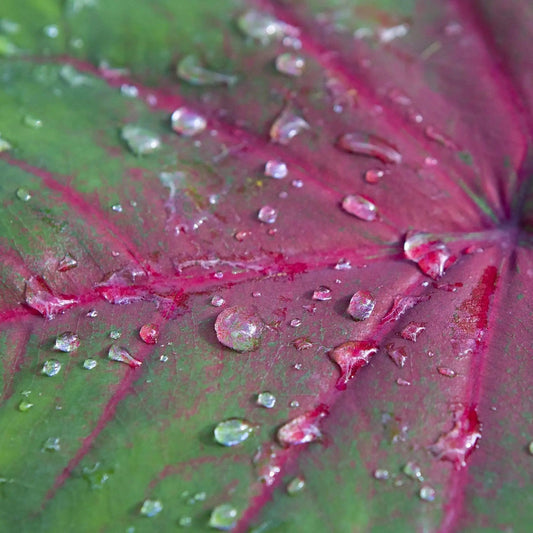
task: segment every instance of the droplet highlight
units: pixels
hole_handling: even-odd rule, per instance
[[[54,346],[54,350],[63,352],[68,353],[76,351],[80,345],[80,341],[78,335],[72,332],[68,331],[57,336],[55,342]]]
[[[231,530],[235,526],[237,521],[238,513],[236,508],[229,504],[221,504],[213,509],[210,516],[208,524],[211,528],[224,531]]]
[[[257,401],[256,400],[257,405],[270,409],[274,407],[276,403],[276,397],[271,393],[267,391],[258,394]]]
[[[265,176],[271,177],[275,179],[281,179],[285,178],[288,174],[288,167],[283,161],[279,160],[270,160],[265,164],[265,168],[264,172]]]
[[[342,207],[345,212],[354,216],[362,220],[370,222],[376,220],[378,215],[378,211],[376,205],[370,200],[360,195],[347,195],[342,202]]]
[[[298,77],[302,75],[305,68],[305,60],[301,57],[297,55],[290,53],[283,53],[276,57],[275,64],[276,69],[278,72],[289,76]]]
[[[447,269],[457,261],[457,259],[443,242],[437,239],[429,233],[419,232],[408,232],[404,242],[404,253],[406,258],[418,264],[421,271],[432,278],[437,279],[441,277]]]
[[[56,376],[61,370],[62,366],[60,362],[54,359],[52,359],[44,362],[41,372],[42,374],[47,376],[50,377]]]
[[[257,216],[258,220],[264,223],[268,224],[272,224],[276,222],[278,215],[278,210],[268,205],[264,205],[266,206],[261,207],[259,211]]]
[[[156,500],[146,499],[143,503],[139,512],[142,516],[149,517],[153,517],[159,514],[163,510],[163,506],[160,500]]]
[[[207,126],[207,122],[205,118],[191,109],[186,107],[180,107],[173,112],[171,116],[171,126],[174,131],[180,135],[187,137],[193,137],[203,132]]]
[[[242,443],[250,437],[254,430],[254,426],[245,420],[243,419],[234,418],[218,423],[214,430],[214,439],[220,444],[224,446],[230,447],[238,445]]]

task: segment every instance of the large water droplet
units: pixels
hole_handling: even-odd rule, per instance
[[[269,160],[265,165],[264,175],[277,179],[285,178],[288,174],[288,170],[287,166],[283,161],[279,160]]]
[[[157,500],[146,499],[143,503],[140,510],[140,514],[147,517],[152,517],[157,515],[163,510],[163,506],[161,501]]]
[[[238,512],[232,505],[228,504],[221,504],[213,509],[209,520],[208,525],[212,528],[220,530],[231,530],[235,525],[237,521]]]
[[[108,358],[111,360],[124,363],[129,365],[130,367],[134,368],[142,365],[142,362],[136,359],[123,347],[116,345],[112,345],[109,349],[108,354]]]
[[[136,155],[148,155],[158,150],[161,146],[161,140],[158,135],[147,129],[133,124],[127,124],[121,128],[121,136],[128,146],[132,153]]]
[[[383,318],[380,324],[384,324],[398,320],[402,316],[409,310],[421,302],[429,300],[430,298],[427,294],[422,296],[410,296],[404,297],[398,296],[394,298],[391,308],[388,312]]]
[[[200,59],[195,55],[187,55],[179,61],[176,72],[179,78],[193,85],[202,86],[208,86],[225,85],[230,86],[235,84],[238,80],[237,76],[221,73],[205,68],[201,63]]]
[[[270,129],[270,137],[272,141],[286,146],[292,139],[302,131],[310,129],[310,125],[302,118],[289,109],[284,109],[275,120]]]
[[[261,207],[259,211],[257,216],[258,220],[264,223],[271,224],[275,223],[277,219],[278,214],[278,210],[268,205],[264,205],[266,206]]]
[[[360,290],[354,293],[350,300],[349,305],[347,310],[349,315],[356,321],[362,321],[368,319],[371,315],[375,306],[375,300],[368,291]]]
[[[345,151],[359,155],[363,155],[373,157],[378,159],[385,163],[392,163],[399,164],[402,160],[402,156],[394,146],[387,141],[379,137],[369,134],[356,132],[342,135],[338,141],[338,146]]]
[[[246,352],[255,350],[259,347],[264,327],[263,322],[254,312],[249,309],[235,306],[226,309],[219,314],[215,323],[215,330],[219,341],[224,345],[238,352]]]
[[[436,492],[435,489],[429,486],[424,486],[420,489],[419,493],[419,497],[424,501],[428,502],[432,502],[434,501],[436,496]]]
[[[342,208],[348,213],[362,220],[369,221],[374,221],[377,217],[377,207],[372,201],[360,195],[348,195],[343,199]]]
[[[396,348],[394,344],[392,343],[386,345],[387,354],[391,359],[399,368],[403,368],[405,366],[407,359],[407,354],[405,348],[403,347]]]
[[[412,231],[407,233],[404,244],[404,253],[406,258],[418,264],[419,268],[427,275],[436,280],[443,275],[446,269],[455,263],[457,259],[450,251],[445,244],[428,233]]]
[[[332,299],[332,293],[331,289],[325,286],[320,286],[316,289],[315,289],[312,295],[312,299],[314,300],[321,301],[328,301]]]
[[[321,404],[313,410],[297,417],[288,422],[279,428],[277,434],[277,438],[281,445],[285,446],[298,445],[308,443],[319,440],[323,437],[318,425],[321,419],[328,415],[328,408],[323,404]]]
[[[329,355],[332,360],[340,367],[341,375],[336,383],[337,390],[345,390],[348,382],[354,378],[358,370],[369,363],[370,358],[378,352],[378,345],[373,341],[349,341],[339,345],[331,351]]]
[[[92,370],[96,367],[98,363],[95,359],[89,358],[87,359],[85,359],[83,363],[83,368],[87,370]]]
[[[42,451],[51,452],[56,452],[60,451],[61,448],[60,443],[60,438],[56,437],[50,437],[43,443],[42,450]]]
[[[76,351],[80,345],[80,341],[78,336],[74,332],[67,331],[57,336],[55,341],[54,348],[55,350],[67,353]]]
[[[438,459],[451,461],[457,470],[466,466],[466,460],[475,448],[478,441],[481,437],[481,425],[475,408],[471,406],[467,408],[460,406],[455,409],[453,416],[454,425],[452,429],[447,433],[440,436],[439,438],[429,449]]]
[[[250,423],[243,419],[234,418],[218,423],[214,430],[214,435],[215,439],[219,444],[230,447],[238,445],[248,439],[253,432],[254,428]]]
[[[211,305],[215,307],[220,307],[224,305],[225,303],[225,299],[222,297],[218,295],[214,295],[211,300]]]
[[[296,77],[301,76],[305,68],[305,60],[301,57],[291,53],[283,53],[276,57],[275,63],[276,69],[279,72],[287,75]]]
[[[54,359],[52,359],[44,362],[41,373],[47,376],[52,377],[56,375],[60,372],[62,366],[60,362]]]
[[[26,281],[25,292],[25,301],[27,305],[35,310],[48,319],[52,319],[58,314],[71,307],[77,303],[77,299],[73,297],[59,296],[54,295],[49,287],[42,278],[35,276]]]
[[[256,10],[248,10],[237,19],[237,25],[244,35],[258,40],[265,44],[274,39],[280,39],[285,36],[298,37],[300,32],[299,29],[281,21],[269,14],[260,12]]]
[[[145,324],[140,328],[139,335],[142,340],[147,344],[156,344],[158,340],[159,336],[159,325],[150,323],[149,324]]]
[[[65,272],[72,269],[77,267],[78,266],[78,262],[77,261],[70,253],[67,253],[59,260],[57,270],[61,272]]]
[[[297,494],[301,492],[305,487],[305,480],[301,477],[297,477],[293,478],[288,484],[286,489],[288,494],[292,496]]]
[[[271,393],[267,391],[258,394],[257,401],[256,400],[257,405],[270,409],[274,407],[276,403],[276,397]]]
[[[205,118],[191,109],[184,107],[180,107],[173,112],[171,116],[171,125],[173,130],[177,133],[184,136],[189,137],[197,135],[205,130],[207,126],[207,122]]]

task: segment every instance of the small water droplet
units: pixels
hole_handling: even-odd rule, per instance
[[[30,115],[26,115],[23,119],[23,124],[30,128],[35,129],[39,129],[43,127],[43,121]]]
[[[143,503],[140,510],[140,515],[148,517],[153,517],[160,513],[163,509],[162,501],[156,500],[146,499]]]
[[[419,497],[424,501],[428,502],[432,502],[434,501],[436,496],[436,492],[434,488],[431,487],[426,485],[421,488],[419,492]]]
[[[428,156],[424,159],[424,164],[429,167],[432,167],[437,165],[438,164],[438,160],[432,157]]]
[[[379,169],[370,169],[365,172],[364,177],[365,181],[370,184],[376,184],[380,182],[383,177],[387,174],[387,171]]]
[[[218,295],[214,295],[211,299],[210,304],[215,307],[220,307],[224,305],[225,303],[225,299],[222,297]]]
[[[79,87],[85,85],[90,85],[92,80],[87,76],[83,74],[76,69],[70,65],[63,65],[59,71],[59,75],[63,81],[67,83],[70,87]]]
[[[94,309],[87,312],[86,316],[90,318],[94,318],[98,317],[98,312]]]
[[[112,345],[109,349],[108,354],[108,358],[111,360],[124,363],[129,365],[130,367],[134,368],[142,365],[142,362],[132,357],[130,353],[123,347],[119,347],[118,345]]]
[[[58,263],[57,270],[60,272],[65,272],[72,269],[77,267],[78,266],[78,262],[77,261],[70,253],[66,253],[60,260]]]
[[[61,450],[60,439],[57,437],[49,437],[43,444],[41,451],[46,452],[57,452]]]
[[[52,38],[57,38],[59,34],[59,28],[55,25],[52,24],[48,25],[43,28],[43,32],[47,37]]]
[[[287,166],[283,161],[279,160],[270,160],[265,164],[265,168],[264,172],[265,176],[268,176],[277,179],[281,179],[285,178],[288,174],[288,170]]]
[[[200,59],[195,55],[187,55],[179,61],[176,71],[178,78],[191,84],[191,85],[202,86],[208,86],[225,85],[230,86],[235,84],[238,80],[237,76],[220,73],[206,68],[202,65]]]
[[[385,469],[379,468],[373,472],[373,474],[374,478],[381,481],[385,481],[389,479],[390,477],[389,471]]]
[[[322,301],[328,301],[332,299],[332,293],[331,289],[325,286],[320,286],[313,292],[312,297],[313,300]]]
[[[308,338],[304,337],[300,337],[292,341],[293,346],[299,351],[310,349],[313,345],[311,341]]]
[[[533,455],[533,441],[531,442],[530,442],[528,446],[528,450],[531,455]]]
[[[251,235],[251,232],[245,231],[237,231],[234,236],[237,241],[241,242],[246,238]]]
[[[438,373],[444,376],[449,377],[451,378],[456,377],[457,373],[452,369],[447,367],[437,367],[437,369]]]
[[[453,150],[457,150],[457,146],[451,139],[440,132],[436,130],[436,128],[432,126],[427,126],[424,131],[425,135],[430,139],[437,142],[445,147]]]
[[[12,145],[0,135],[0,153],[8,150],[12,149]],[[0,47],[1,49],[1,45],[0,43]],[[0,54],[1,56],[1,51]]]
[[[28,202],[32,197],[30,193],[27,189],[23,188],[18,188],[16,192],[16,194],[17,198],[24,202]]]
[[[402,378],[398,378],[396,381],[397,385],[402,386],[411,386],[411,382],[407,380]]]
[[[455,263],[457,259],[450,251],[445,244],[428,233],[412,231],[407,233],[404,243],[404,253],[406,258],[418,264],[419,268],[427,275],[436,280],[443,275],[446,269]]]
[[[293,366],[294,369],[297,370],[301,370],[303,367],[302,363],[295,363]]]
[[[277,219],[278,214],[278,210],[270,206],[264,205],[259,211],[257,216],[258,220],[264,223],[271,224],[275,223]]]
[[[277,434],[277,438],[281,445],[285,446],[298,445],[308,443],[319,440],[323,437],[318,425],[321,419],[328,415],[328,409],[324,404],[320,404],[317,408],[291,420],[279,428]]]
[[[348,382],[354,378],[359,369],[368,364],[371,357],[377,353],[378,347],[374,341],[348,341],[337,346],[330,352],[329,357],[340,367],[341,375],[336,383],[337,390],[345,390]]]
[[[35,405],[26,399],[24,399],[20,401],[18,405],[18,410],[21,412],[25,412],[32,408]]]
[[[298,179],[297,180],[293,180],[291,183],[292,186],[296,188],[302,188],[304,184],[302,180]]]
[[[300,327],[302,323],[301,319],[295,318],[290,321],[289,325],[294,328]]]
[[[109,336],[111,339],[116,340],[120,338],[121,336],[121,332],[118,330],[117,330],[114,329],[110,331]]]
[[[162,362],[167,362],[169,358],[165,355],[161,355],[159,359]]]
[[[58,314],[71,307],[77,303],[77,299],[54,295],[49,287],[41,277],[33,276],[26,281],[25,292],[25,301],[27,305],[37,311],[47,319],[52,319]]]
[[[218,423],[214,430],[215,441],[222,445],[230,447],[238,445],[248,439],[253,432],[254,428],[250,423],[243,419],[234,418]]]
[[[258,291],[254,291],[253,293],[252,291],[252,297],[257,298],[258,298],[262,296],[262,293]]]
[[[300,32],[298,28],[292,26],[277,19],[272,15],[255,10],[249,10],[242,14],[237,21],[237,25],[244,35],[260,41],[265,44],[274,39],[281,39],[286,36],[297,38]]]
[[[171,116],[171,125],[173,130],[177,133],[184,136],[189,137],[197,135],[205,130],[207,126],[207,121],[203,116],[186,107],[180,107],[173,112]]]
[[[62,366],[60,362],[54,359],[52,359],[44,362],[41,373],[43,374],[50,377],[57,375],[60,371]]]
[[[181,527],[190,527],[192,524],[192,518],[189,516],[182,516],[184,517],[180,517],[178,521],[178,525]]]
[[[346,259],[342,258],[335,264],[334,269],[337,270],[350,270],[352,267],[351,262]]]
[[[400,368],[404,367],[407,360],[407,354],[405,348],[403,347],[396,348],[394,344],[391,343],[386,345],[387,354],[396,365]]]
[[[218,340],[224,345],[238,352],[246,352],[255,350],[259,347],[264,327],[263,323],[259,317],[252,311],[248,309],[240,307],[230,307],[221,312],[218,316],[215,323],[215,329]]]
[[[56,337],[54,348],[55,350],[67,353],[76,351],[80,344],[79,338],[75,333],[71,332],[64,332]]]
[[[83,363],[83,368],[87,370],[91,370],[95,368],[97,365],[98,364],[96,360],[91,358],[87,358],[89,359],[85,359]]]
[[[221,271],[217,271],[213,273],[213,278],[218,279],[222,279],[224,277],[224,273]]]
[[[422,482],[425,480],[422,474],[420,466],[416,463],[412,461],[408,461],[403,468],[403,473],[412,479]]]
[[[419,335],[426,329],[425,324],[417,322],[410,322],[400,333],[401,337],[412,342],[416,342]]]
[[[311,314],[313,314],[316,312],[317,308],[318,307],[314,304],[310,304],[306,305],[303,305],[302,308],[306,311]]]
[[[354,293],[350,300],[349,305],[347,310],[349,315],[356,321],[362,321],[368,319],[371,315],[375,306],[375,300],[368,291],[360,290]]]
[[[210,518],[208,523],[209,527],[220,530],[229,530],[233,529],[237,521],[238,512],[232,505],[228,504],[221,504],[213,509],[211,513]]]
[[[292,496],[297,494],[302,491],[305,487],[305,481],[303,478],[298,476],[298,477],[293,478],[287,485],[286,489],[288,494]]]
[[[403,23],[392,26],[379,28],[377,32],[378,37],[381,43],[387,43],[391,41],[400,37],[403,37],[408,34],[409,28],[409,24]]]
[[[153,344],[157,343],[159,336],[159,325],[150,323],[149,324],[145,324],[140,328],[139,333],[140,338],[147,344]]]
[[[283,53],[276,57],[275,64],[276,70],[280,73],[285,74],[291,76],[297,77],[302,75],[305,68],[305,60],[301,57],[291,53]]]
[[[300,405],[299,401],[295,400],[293,400],[289,403],[289,407],[292,408],[296,408],[300,406]]]
[[[267,391],[258,394],[257,401],[256,400],[257,405],[270,409],[274,407],[276,403],[276,397],[271,393]]]
[[[370,134],[357,132],[342,135],[338,141],[338,146],[342,149],[353,154],[373,157],[378,159],[385,163],[390,163],[399,164],[402,160],[402,156],[394,146],[384,139]]]
[[[270,129],[270,137],[272,141],[286,146],[292,139],[302,131],[310,129],[310,125],[301,117],[297,115],[292,111],[288,109],[284,109],[278,116],[273,123]]]
[[[381,321],[381,324],[385,324],[387,323],[396,321],[402,316],[409,310],[417,305],[418,303],[426,301],[431,298],[427,295],[421,296],[408,296],[406,297],[396,296],[393,301],[391,308]]]
[[[124,96],[128,97],[129,98],[137,98],[139,95],[139,91],[137,87],[133,85],[127,84],[122,84],[120,87],[120,93]]]
[[[120,204],[115,204],[111,206],[111,209],[115,212],[119,213],[123,212],[123,206]]]
[[[374,221],[377,217],[377,207],[372,201],[360,195],[348,195],[343,199],[342,206],[343,210],[348,213],[362,220],[369,221]]]
[[[127,124],[121,128],[121,136],[128,146],[132,153],[139,156],[150,154],[158,150],[161,146],[161,140],[158,135],[145,128],[132,124]]]

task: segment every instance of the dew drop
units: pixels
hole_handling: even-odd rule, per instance
[[[213,509],[211,513],[210,518],[208,523],[209,527],[220,530],[231,530],[236,525],[238,513],[236,509],[232,505],[228,504],[221,504]]]
[[[224,305],[225,303],[225,299],[222,297],[218,295],[214,295],[211,299],[210,304],[215,307],[220,307]]]
[[[80,341],[78,336],[74,332],[67,331],[57,336],[55,342],[54,346],[54,350],[63,352],[68,353],[76,351],[80,345]]]
[[[312,297],[313,300],[322,301],[328,301],[332,299],[332,293],[331,289],[325,286],[320,286],[313,292]]]
[[[12,149],[12,145],[0,135],[0,153]],[[1,49],[1,45],[0,43],[0,47]],[[0,54],[1,56],[1,51]]]
[[[456,377],[457,373],[452,369],[447,367],[437,367],[437,369],[438,373],[444,376],[449,377],[451,378]]]
[[[270,160],[265,164],[265,168],[264,172],[265,176],[271,177],[277,179],[281,179],[285,178],[288,174],[288,170],[287,166],[283,161],[279,160]]]
[[[362,321],[368,319],[371,315],[375,306],[375,300],[368,291],[360,290],[354,293],[350,300],[347,311],[352,318],[357,321]]]
[[[204,67],[197,56],[193,55],[187,55],[179,61],[176,71],[178,78],[191,84],[191,85],[202,86],[209,86],[224,85],[231,86],[238,82],[238,78],[234,75],[230,75],[210,70]]]
[[[24,399],[20,401],[18,405],[18,410],[21,412],[26,412],[34,406],[35,405],[26,399]]]
[[[140,515],[147,517],[153,517],[160,513],[163,509],[162,501],[156,500],[146,499],[143,503],[140,510]]]
[[[398,296],[394,298],[391,308],[386,315],[382,318],[381,324],[385,324],[387,323],[396,321],[408,311],[419,303],[425,301],[429,300],[430,297],[427,295],[422,296],[412,296],[402,297]]]
[[[457,146],[450,138],[439,132],[432,126],[427,126],[424,131],[425,135],[431,140],[435,141],[445,147],[453,150],[457,150]]]
[[[293,478],[288,484],[286,489],[288,494],[292,496],[297,494],[301,492],[305,487],[305,480],[301,477],[297,477]]]
[[[62,296],[55,296],[41,277],[33,276],[26,281],[25,292],[25,303],[32,308],[48,319],[52,319],[58,314],[78,303],[76,298],[69,298]]]
[[[385,481],[389,479],[390,478],[390,474],[388,470],[380,468],[379,468],[375,470],[373,474],[374,478],[381,481]]]
[[[351,262],[346,259],[342,258],[335,264],[334,269],[337,270],[350,270],[352,267]]]
[[[161,146],[161,140],[158,135],[145,128],[131,124],[127,124],[121,128],[121,136],[128,146],[131,152],[139,156],[150,154],[158,150]]]
[[[275,223],[277,219],[278,214],[278,210],[270,206],[266,205],[261,207],[259,211],[257,216],[258,220],[264,223],[271,224]]]
[[[218,340],[224,345],[238,352],[246,352],[255,350],[259,347],[264,327],[263,322],[254,312],[249,309],[235,306],[226,309],[219,314],[215,323],[215,329]]]
[[[265,44],[274,39],[281,39],[285,36],[298,37],[300,32],[298,28],[285,23],[277,19],[269,14],[260,12],[256,10],[249,10],[242,14],[237,21],[237,25],[244,35],[260,41]]]
[[[377,217],[377,207],[372,201],[360,195],[347,195],[342,202],[342,207],[344,211],[362,220],[369,221],[374,221]]]
[[[303,181],[298,179],[299,180],[293,180],[291,183],[292,186],[296,188],[302,188],[303,186]]]
[[[93,466],[87,466],[83,467],[82,472],[82,477],[88,482],[91,489],[96,490],[102,489],[105,483],[109,480],[111,476],[114,472],[114,468],[105,468],[97,461]]]
[[[365,181],[370,184],[376,184],[380,182],[382,178],[386,175],[386,171],[385,170],[375,169],[370,169],[365,172],[364,177]]]
[[[409,24],[404,23],[391,26],[387,27],[379,28],[377,32],[380,42],[385,43],[391,42],[391,41],[400,37],[403,37],[408,34],[409,28]]]
[[[295,318],[290,321],[289,325],[294,328],[300,327],[302,323],[301,319]]]
[[[434,501],[436,496],[436,492],[434,488],[431,487],[426,485],[421,488],[419,492],[419,496],[421,500],[428,502],[432,502]]]
[[[93,370],[97,365],[98,364],[96,360],[91,358],[87,358],[89,359],[85,359],[83,363],[83,368],[87,370]]]
[[[416,322],[411,322],[401,331],[400,336],[405,339],[416,343],[418,337],[426,328],[424,324]]]
[[[402,386],[411,386],[411,382],[407,380],[402,378],[398,378],[396,381],[397,385]]]
[[[56,452],[60,451],[61,448],[60,443],[60,439],[57,437],[49,437],[43,444],[41,451],[46,452]]]
[[[94,318],[98,317],[98,313],[95,309],[88,311],[86,315],[89,318]]]
[[[338,141],[338,146],[345,151],[358,155],[370,156],[378,159],[385,163],[390,163],[399,164],[402,160],[402,156],[394,146],[387,141],[381,138],[371,134],[357,132],[342,135]]]
[[[137,87],[133,85],[127,84],[122,84],[120,87],[120,93],[124,96],[128,97],[129,98],[137,98],[139,95],[139,91]]]
[[[156,344],[158,340],[159,336],[159,325],[150,323],[149,324],[145,324],[140,328],[139,333],[140,338],[147,344]]]
[[[299,369],[300,371],[303,367],[302,363],[295,363],[293,366],[294,369],[299,371]]]
[[[416,462],[410,461],[405,464],[402,470],[405,475],[412,479],[422,482],[425,480],[422,474],[420,466]]]
[[[312,343],[308,338],[304,337],[299,337],[292,342],[293,346],[299,351],[306,350],[312,348],[313,344]]]
[[[171,116],[171,126],[174,131],[179,134],[187,137],[191,137],[199,134],[205,130],[207,126],[207,121],[203,116],[186,107],[180,107],[173,112]]]
[[[43,28],[43,32],[47,37],[52,38],[57,38],[59,34],[59,30],[57,26],[52,24],[48,25]]]
[[[289,407],[292,408],[296,408],[300,406],[300,404],[298,400],[293,400],[289,403]]]
[[[132,357],[130,353],[124,348],[117,345],[112,345],[109,349],[108,354],[108,358],[111,360],[128,364],[132,368],[138,367],[142,365],[142,362]]]
[[[90,85],[92,79],[81,73],[71,65],[63,65],[59,71],[59,75],[63,81],[67,83],[71,87],[80,87],[84,85]]]
[[[30,201],[32,197],[30,193],[27,189],[23,188],[18,188],[16,192],[16,195],[18,199],[24,202],[26,202]]]
[[[243,419],[234,418],[218,423],[214,430],[214,439],[221,445],[230,447],[238,445],[248,439],[253,432],[254,428],[250,423]]]
[[[359,369],[368,364],[371,357],[377,353],[378,347],[374,341],[349,341],[339,345],[331,351],[329,355],[332,360],[340,367],[341,375],[336,383],[337,390],[345,390],[348,382],[354,378]]]
[[[279,428],[277,434],[277,438],[281,445],[285,446],[298,445],[308,443],[319,440],[323,437],[318,425],[321,419],[328,415],[328,408],[323,404],[321,404],[313,410],[297,417],[288,422]]]
[[[65,272],[72,269],[76,268],[78,266],[78,262],[77,261],[70,253],[66,253],[59,261],[58,263],[57,270],[60,272]]]
[[[30,115],[26,115],[23,119],[23,124],[28,127],[32,129],[39,129],[43,127],[43,121]]]
[[[52,359],[44,362],[41,373],[43,374],[50,377],[56,376],[60,371],[62,366],[60,362],[56,360]]]
[[[256,401],[257,405],[270,409],[274,407],[276,403],[276,397],[271,393],[267,391],[259,393]]]
[[[115,204],[111,206],[111,209],[115,212],[119,213],[123,212],[123,206],[120,204]]]
[[[298,77],[302,75],[305,68],[305,60],[301,57],[291,53],[283,53],[276,57],[275,64],[276,70],[280,73],[290,76]]]
[[[391,343],[386,345],[387,354],[391,359],[399,368],[403,368],[405,365],[407,360],[407,356],[405,348],[403,347],[396,348],[393,343]]]
[[[418,264],[419,268],[427,275],[436,280],[443,275],[446,269],[455,263],[457,259],[450,251],[445,244],[428,233],[412,231],[407,233],[404,244],[404,253],[406,258]]]
[[[181,527],[190,527],[192,524],[192,518],[189,516],[181,516],[178,521],[178,525]]]
[[[528,450],[531,455],[533,455],[533,441],[531,442],[530,442],[528,446]]]
[[[119,330],[116,330],[114,329],[110,331],[109,336],[111,339],[116,340],[120,338],[122,334],[121,333]]]
[[[270,137],[272,141],[286,146],[292,139],[302,131],[310,129],[310,125],[301,117],[297,115],[292,111],[288,109],[284,109],[278,116],[273,123],[270,129]]]

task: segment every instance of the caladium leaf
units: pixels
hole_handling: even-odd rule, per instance
[[[140,1],[54,0],[4,0],[0,13],[0,198],[2,401],[0,416],[1,531],[170,531],[182,525],[196,531],[230,528],[236,531],[526,531],[531,523],[531,389],[532,201],[530,186],[533,94],[529,81],[533,11],[529,2],[445,2],[317,0]],[[333,352],[339,346],[368,347],[364,360],[342,359],[343,378]]]

